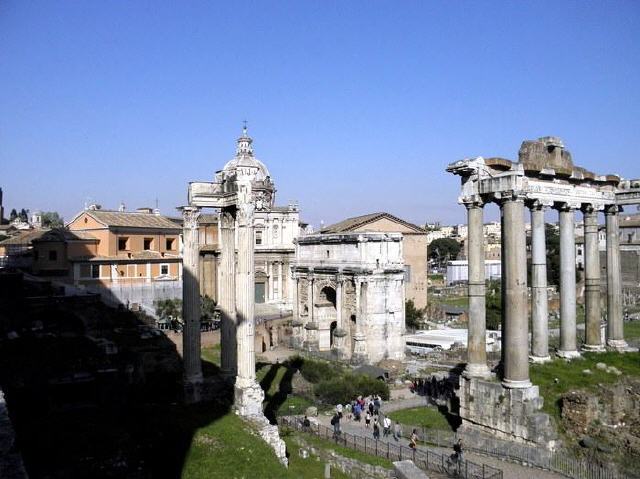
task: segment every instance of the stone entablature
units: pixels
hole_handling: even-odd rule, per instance
[[[354,233],[350,234],[319,234],[298,238],[297,257],[292,270],[294,282],[297,293],[294,305],[293,346],[311,351],[331,351],[337,358],[359,363],[363,362],[374,363],[386,358],[404,359],[404,264],[402,260],[402,235],[397,233]]]

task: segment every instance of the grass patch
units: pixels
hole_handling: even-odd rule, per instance
[[[202,359],[218,366],[222,365],[221,364],[221,346],[222,345],[218,344],[213,346],[204,348],[201,349],[201,357]]]
[[[640,321],[633,321],[629,322],[624,322],[624,336],[626,340],[633,340],[640,339]]]
[[[424,427],[424,428],[451,431],[452,429],[446,418],[438,409],[430,407],[417,407],[413,408],[400,410],[390,413],[389,416],[392,420],[406,425]]]
[[[467,296],[443,296],[439,297],[434,297],[432,301],[435,304],[439,304],[452,306],[459,307],[468,307],[469,304]]]
[[[557,419],[560,419],[560,409],[559,398],[564,394],[577,389],[592,391],[596,390],[599,384],[605,385],[615,383],[621,377],[598,369],[594,366],[599,362],[618,368],[626,376],[640,377],[640,363],[636,355],[612,352],[604,353],[583,353],[583,359],[572,361],[568,363],[560,358],[545,364],[531,366],[530,371],[531,380],[534,384],[539,386],[540,392],[544,399],[543,410]],[[584,369],[592,370],[592,374],[583,374]],[[557,377],[559,382],[554,382]]]

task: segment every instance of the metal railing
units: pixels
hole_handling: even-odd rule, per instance
[[[626,476],[618,471],[600,464],[573,457],[567,450],[553,451],[505,440],[493,438],[486,434],[467,432],[460,434],[450,431],[424,428],[420,426],[401,425],[404,430],[416,430],[420,441],[434,446],[450,448],[460,437],[463,441],[465,450],[533,467],[552,471],[573,479],[624,479]]]
[[[308,428],[304,427],[301,416],[284,416],[278,418],[278,422],[281,427],[288,427],[300,431],[314,434],[348,448],[387,459],[391,461],[411,460],[421,469],[446,474],[451,477],[458,477],[466,479],[503,479],[503,474],[501,470],[484,464],[478,464],[467,460],[463,460],[458,462],[452,461],[450,456],[430,450],[418,450],[408,447],[349,433],[341,432],[336,438],[332,428],[319,424],[312,425]]]

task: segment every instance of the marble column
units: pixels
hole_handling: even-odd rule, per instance
[[[366,310],[367,312],[366,298],[367,288],[366,283],[362,284],[362,280],[358,278],[355,278],[356,302],[356,331],[354,335],[354,349],[351,360],[356,364],[366,363],[368,359],[366,344],[366,338],[364,332],[364,327],[366,319]]]
[[[314,281],[313,272],[310,271],[308,275],[307,288],[308,286],[307,295],[308,318],[305,326],[306,336],[303,348],[309,351],[319,351],[318,325],[315,321],[314,312]]]
[[[560,345],[557,355],[564,358],[577,358],[580,354],[577,350],[576,327],[576,268],[575,245],[574,220],[575,206],[564,203],[559,208],[560,238]]]
[[[291,347],[295,349],[301,349],[303,345],[303,323],[300,317],[299,300],[299,280],[295,272],[293,275],[293,284],[291,293],[292,293],[292,303],[293,308],[292,312],[293,316],[292,321],[292,328]]]
[[[616,205],[608,205],[605,209],[606,235],[606,259],[607,281],[607,346],[619,350],[623,350],[629,347],[624,339],[623,324],[622,297],[621,271],[619,241],[619,233],[618,214],[621,208]]]
[[[222,317],[221,334],[221,368],[224,376],[236,378],[237,370],[236,316],[235,291],[235,259],[236,254],[235,241],[235,208],[222,210],[219,217],[220,233],[220,244],[219,297],[218,304],[220,308]]]
[[[283,269],[283,264],[280,260],[278,263],[278,297],[277,299],[280,301],[283,299],[283,279],[282,275]]]
[[[504,292],[504,329],[502,333],[502,339],[504,352],[503,375],[502,385],[507,388],[526,388],[532,386],[529,379],[528,346],[527,279],[526,243],[524,223],[524,199],[513,194],[507,197],[503,197],[501,205],[504,222],[504,227],[502,231],[502,256],[504,260],[505,269],[502,273],[502,288]]]
[[[240,416],[262,416],[262,403],[264,399],[264,393],[256,381],[255,370],[255,319],[254,315],[255,305],[255,276],[254,253],[254,207],[252,203],[239,203],[237,213],[237,226],[238,230],[237,241],[236,296],[237,345],[238,369],[235,385],[235,402],[234,406]]]
[[[584,349],[590,351],[603,351],[604,347],[601,340],[600,324],[601,320],[600,291],[600,264],[598,242],[598,210],[592,205],[584,205],[582,209],[584,222],[584,247],[585,269],[585,340]]]
[[[344,328],[343,320],[342,315],[342,305],[343,299],[342,301],[343,285],[343,277],[339,274],[336,279],[336,319],[338,328]]]
[[[530,361],[537,363],[550,361],[548,342],[548,306],[547,283],[546,252],[545,224],[544,219],[545,205],[537,201],[530,205],[531,219],[531,279],[532,283],[531,288],[532,296],[531,300],[532,306],[532,343]]]
[[[267,270],[268,278],[268,288],[266,302],[268,302],[274,299],[274,291],[273,284],[274,286],[273,277],[273,263],[269,261],[268,266],[268,272]]]
[[[187,387],[200,383],[203,379],[200,354],[201,348],[200,328],[201,302],[199,290],[199,259],[198,220],[200,213],[200,208],[186,206],[182,208],[183,218],[183,299],[182,314],[184,327],[183,332],[183,349],[184,379]],[[196,391],[189,401],[198,401]]]
[[[469,307],[467,364],[463,374],[467,377],[487,377],[491,374],[487,364],[486,347],[486,319],[485,296],[485,264],[483,218],[483,206],[482,201],[466,203],[468,219],[468,233],[467,237],[468,253],[468,287]]]

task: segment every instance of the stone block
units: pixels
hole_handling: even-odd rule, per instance
[[[313,406],[309,406],[305,411],[305,415],[306,415],[309,417],[315,417],[318,415],[318,411],[317,407]]]
[[[405,460],[401,461],[397,461],[393,462],[394,470],[397,479],[429,479],[429,476],[425,472],[420,469],[410,460]]]

